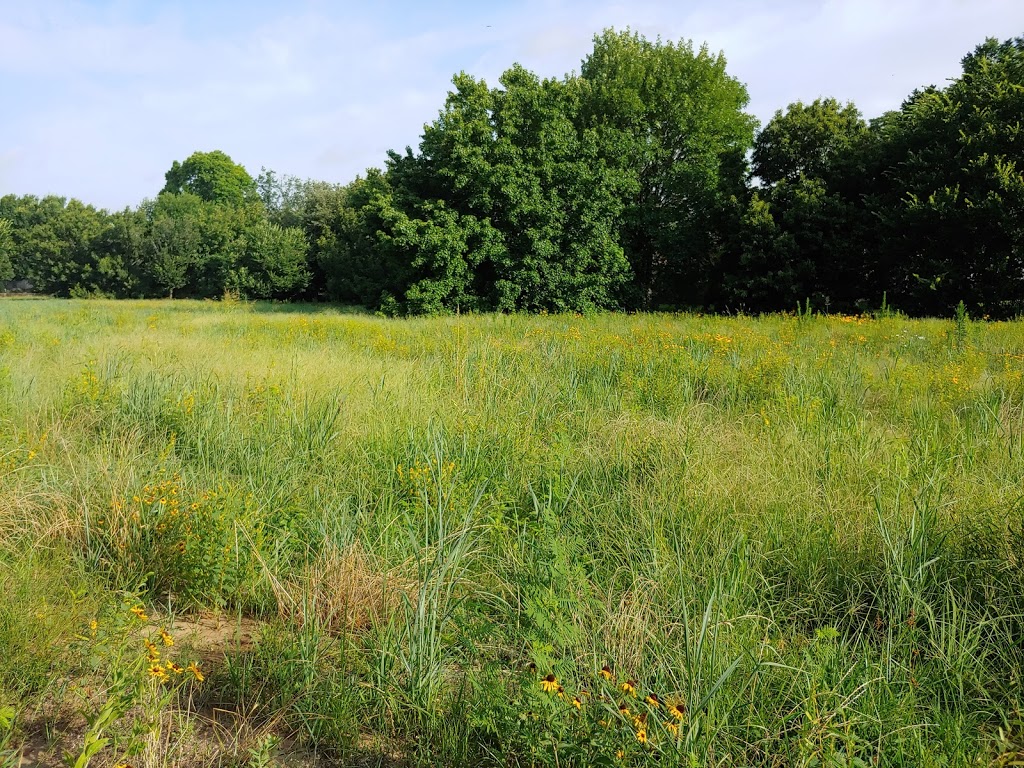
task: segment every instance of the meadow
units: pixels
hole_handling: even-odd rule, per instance
[[[391,320],[322,307],[221,302],[4,300],[0,316],[0,766],[372,765],[525,766],[1010,766],[1024,763],[1024,323],[897,316],[491,315]]]

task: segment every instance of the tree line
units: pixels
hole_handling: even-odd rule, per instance
[[[252,298],[355,302],[389,314],[482,311],[561,311],[681,309],[758,312],[791,309],[802,301],[827,311],[868,312],[885,302],[913,315],[946,314],[961,300],[976,314],[1008,318],[1024,310],[1024,38],[985,41],[962,60],[962,73],[944,87],[919,88],[898,109],[867,122],[854,105],[827,99],[789,105],[758,131],[745,86],[727,72],[725,57],[687,42],[650,41],[631,31],[605,30],[576,74],[546,80],[515,64],[495,86],[460,72],[436,120],[425,127],[417,149],[388,153],[385,165],[343,186],[262,172],[254,179],[222,151],[200,152],[172,165],[160,194],[136,207],[113,213],[59,197],[0,197],[0,276],[8,285],[61,296],[218,298],[226,293]]]

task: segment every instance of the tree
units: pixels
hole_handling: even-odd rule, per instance
[[[743,111],[749,101],[745,86],[727,73],[724,55],[711,53],[705,46],[696,51],[690,42],[651,42],[636,33],[607,30],[594,39],[594,50],[584,61],[580,72],[590,87],[581,115],[583,125],[598,132],[601,159],[611,167],[628,173],[634,187],[615,237],[625,250],[635,276],[632,304],[643,307],[665,304],[699,306],[706,304],[714,293],[718,262],[728,234],[723,228],[722,209],[745,190],[745,155],[752,143],[756,120]]]
[[[136,295],[138,290],[137,265],[142,257],[146,223],[143,210],[126,208],[107,217],[103,228],[93,240],[92,247],[95,260],[94,281],[94,291],[103,295],[122,298]]]
[[[739,255],[726,270],[726,303],[753,311],[775,311],[789,309],[806,298],[822,309],[851,311],[868,292],[864,279],[864,236],[869,223],[864,221],[862,197],[864,175],[856,165],[870,134],[854,104],[842,105],[834,99],[820,99],[806,106],[800,102],[790,105],[786,112],[778,111],[756,138],[753,153],[753,172],[761,181],[739,222]]]
[[[597,132],[582,125],[581,108],[589,86],[578,77],[542,81],[518,65],[503,74],[498,89],[465,74],[458,75],[439,117],[424,130],[419,153],[390,154],[387,173],[388,193],[376,196],[363,211],[380,224],[377,253],[386,261],[408,264],[399,295],[412,311],[431,312],[470,309],[577,311],[616,306],[630,269],[616,235],[629,179],[602,159]]]
[[[207,202],[238,206],[260,202],[256,184],[244,167],[233,162],[230,156],[219,150],[206,153],[197,151],[182,163],[174,161],[171,168],[166,174],[166,184],[161,192],[174,194],[191,193]]]
[[[13,250],[13,240],[11,236],[11,223],[6,219],[0,218],[0,281],[8,281],[14,276],[14,272],[10,257]]]
[[[310,276],[306,264],[307,244],[302,230],[298,228],[285,228],[261,219],[248,229],[240,238],[238,259],[231,271],[229,284],[249,298],[277,299],[290,298],[307,286]]]
[[[148,224],[142,247],[142,257],[138,265],[139,279],[147,293],[174,298],[174,292],[188,285],[190,276],[200,262],[201,218],[202,199],[191,193],[168,194],[163,192],[157,200],[143,205]]]
[[[403,295],[409,284],[412,257],[398,249],[384,231],[390,227],[394,211],[392,201],[393,190],[387,176],[377,169],[369,169],[365,178],[360,177],[344,187],[320,183],[312,185],[306,197],[302,214],[303,228],[310,248],[309,260],[319,279],[325,297],[337,301],[361,303],[371,307],[378,307],[383,297],[395,298]]]
[[[280,175],[264,166],[255,181],[257,192],[270,221],[285,228],[301,226],[303,209],[309,196],[315,188],[324,183],[288,175]]]
[[[897,305],[916,313],[948,314],[961,299],[974,314],[1008,318],[1024,310],[1024,132],[1020,127],[1024,109],[1024,37],[1001,42],[989,39],[962,60],[963,74],[944,89],[930,88],[915,92],[897,112],[887,114],[873,124],[876,141],[870,176],[881,180],[867,200],[878,220],[881,238],[880,270],[891,274]]]
[[[10,225],[8,253],[14,280],[28,280],[36,291],[68,296],[73,292],[95,292],[95,255],[92,249],[92,241],[104,227],[107,213],[77,201],[51,195],[41,199],[33,196],[16,197],[9,195],[0,200],[0,218],[6,219]]]
[[[799,102],[790,105],[785,113],[780,109],[758,135],[753,149],[753,172],[768,186],[784,181],[794,182],[803,177],[825,181],[831,179],[860,141],[864,139],[869,127],[853,103],[841,105],[836,99],[816,99],[810,106]]]

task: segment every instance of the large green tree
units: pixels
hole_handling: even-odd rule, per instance
[[[583,125],[598,132],[601,159],[611,167],[627,172],[633,183],[616,239],[624,248],[635,275],[632,304],[643,307],[666,304],[697,306],[708,304],[715,292],[720,257],[728,235],[722,209],[745,190],[745,156],[753,141],[756,120],[744,111],[749,99],[745,86],[727,73],[725,57],[687,42],[650,41],[631,31],[607,30],[595,38],[593,52],[582,62],[581,77],[590,85],[581,115]]]
[[[863,174],[856,164],[870,138],[867,124],[853,104],[843,105],[833,99],[820,99],[808,105],[798,102],[776,113],[755,139],[752,171],[760,180],[737,224],[736,252],[724,263],[726,304],[752,311],[788,310],[808,298],[818,309],[851,310],[871,292],[865,284],[863,237],[872,224],[866,220],[861,199]]]
[[[162,192],[175,194],[188,192],[207,202],[237,206],[259,202],[260,198],[256,183],[242,165],[237,164],[226,154],[218,149],[210,152],[195,152],[183,162],[175,161],[165,176],[166,182]]]
[[[899,111],[885,115],[874,124],[877,142],[870,175],[881,181],[869,197],[869,205],[881,224],[880,270],[891,274],[897,304],[917,314],[947,314],[962,299],[974,313],[1005,317],[1024,311],[1024,131],[1021,127],[1024,110],[1024,37],[1000,42],[990,39],[962,60],[963,74],[943,89],[927,88],[913,94]]]
[[[386,189],[362,207],[363,216],[377,224],[376,255],[381,262],[407,265],[396,297],[414,312],[472,309],[579,311],[616,306],[629,276],[629,264],[616,237],[631,177],[605,160],[597,131],[584,125],[581,110],[590,86],[577,76],[543,81],[518,65],[504,73],[496,89],[466,74],[458,75],[439,118],[425,128],[418,152],[390,153]]]
[[[795,182],[803,178],[830,181],[837,175],[848,169],[848,160],[867,134],[868,125],[853,103],[842,104],[833,98],[819,99],[806,105],[799,101],[789,106],[786,111],[779,110],[757,135],[753,151],[753,173],[766,185],[772,185],[785,181]]]
[[[310,278],[306,260],[307,245],[302,229],[295,227],[286,228],[261,219],[244,231],[238,244],[238,257],[231,269],[228,284],[250,298],[273,299],[292,298],[306,287]]]

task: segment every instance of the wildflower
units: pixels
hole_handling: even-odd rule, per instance
[[[145,612],[143,606],[138,606],[131,608],[130,612],[136,616],[140,621],[147,621],[149,618]]]
[[[165,669],[169,672],[172,672],[179,675],[183,673],[186,670],[172,661],[168,660],[165,665]]]
[[[98,622],[95,618],[90,621],[89,627],[92,634],[95,634],[98,628]]]
[[[665,724],[666,730],[675,737],[678,737],[679,728],[678,724],[673,722],[669,722]]]
[[[582,710],[582,701],[578,696],[574,696],[571,703],[578,710]]]
[[[620,689],[624,692],[632,696],[636,697],[636,683],[633,679],[629,679],[621,684]]]
[[[189,672],[195,677],[198,682],[203,682],[205,678],[199,669],[195,662],[191,662],[185,670]]]
[[[160,656],[160,652],[156,645],[147,639],[144,642],[147,649],[150,660],[154,662],[158,661]]]
[[[625,717],[630,715],[630,711],[626,703],[621,703],[619,706],[619,711],[621,715]]]
[[[647,704],[655,708],[659,708],[661,703],[656,693],[651,692],[647,695],[644,700]]]
[[[638,730],[646,730],[647,714],[643,713],[633,718],[633,723],[634,727]]]
[[[624,750],[620,749],[616,751],[616,759],[621,760],[625,757],[625,754]]]
[[[557,692],[560,686],[559,685],[557,679],[554,674],[549,674],[544,678],[542,679],[540,684],[542,689],[547,693],[552,693]]]
[[[600,671],[600,676],[605,679],[609,680],[613,679],[613,674],[611,669],[608,665],[604,665]]]
[[[172,636],[165,629],[161,628],[159,633],[162,641],[165,646],[172,646],[174,643]]]
[[[161,681],[164,681],[168,679],[167,671],[159,664],[152,664],[149,668],[149,676],[157,679]]]
[[[679,721],[681,721],[685,718],[686,712],[686,707],[682,702],[678,702],[671,705],[668,709],[669,714]]]
[[[646,744],[648,741],[647,733],[646,730],[637,730],[636,737],[637,741],[641,744]]]

